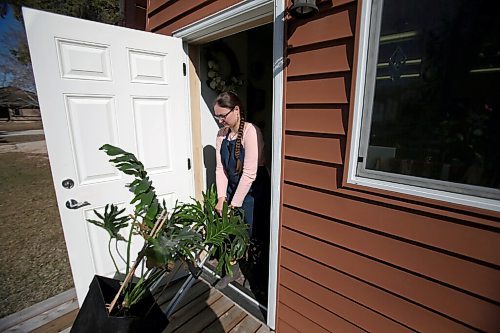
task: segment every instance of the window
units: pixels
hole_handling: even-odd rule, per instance
[[[357,182],[386,183],[401,184],[400,188],[414,191],[426,196],[440,195],[467,198],[466,202],[477,199],[497,205],[500,198],[500,34],[500,15],[490,1],[448,0],[435,1],[427,0],[372,0],[363,10],[357,87],[355,125],[352,155],[359,158],[351,164],[350,176]]]

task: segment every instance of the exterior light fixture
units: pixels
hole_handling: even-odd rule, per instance
[[[316,0],[293,0],[293,5],[290,11],[292,16],[296,18],[304,18],[311,17],[318,13],[320,11],[319,10],[316,4]]]

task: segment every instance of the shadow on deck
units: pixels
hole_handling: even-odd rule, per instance
[[[221,292],[211,287],[205,281],[200,279],[192,286],[169,319],[170,322],[164,332],[174,332],[178,333],[187,332],[191,333],[202,332],[234,332],[257,333],[270,332],[268,327],[244,310]],[[78,305],[75,290],[71,289],[49,299],[1,319],[0,320],[0,332],[35,332],[39,333],[58,332],[68,332],[78,312]],[[185,279],[181,279],[171,284],[158,301],[164,309]]]

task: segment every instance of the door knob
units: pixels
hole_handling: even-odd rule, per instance
[[[82,202],[81,203],[74,199],[69,199],[71,200],[66,201],[66,207],[69,209],[77,209],[86,206],[90,205],[90,203],[86,201]]]

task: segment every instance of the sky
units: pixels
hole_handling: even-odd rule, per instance
[[[5,18],[0,18],[0,64],[4,62],[9,55],[9,50],[15,46],[15,41],[10,39],[9,38],[9,32],[13,30],[22,29],[22,24],[13,17],[13,12],[9,7],[7,14]],[[0,76],[4,74],[0,73]]]
[[[9,8],[7,14],[5,18],[0,18],[0,35],[2,35],[1,42],[5,44],[5,38],[3,38],[4,34],[7,34],[10,30],[11,29],[20,29],[22,26],[20,22],[15,19],[13,15],[13,11]],[[6,48],[4,47],[8,45],[1,45],[0,50],[0,52],[4,52]]]

